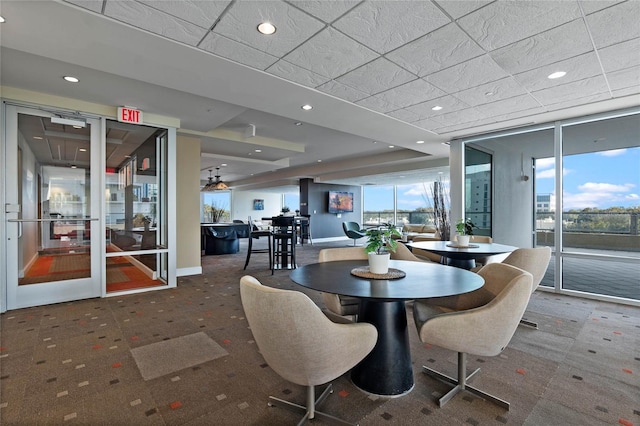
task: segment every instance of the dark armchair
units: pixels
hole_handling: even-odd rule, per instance
[[[356,240],[365,237],[366,235],[364,231],[357,222],[343,222],[342,225],[344,232],[346,236],[354,241],[354,247],[356,244]]]

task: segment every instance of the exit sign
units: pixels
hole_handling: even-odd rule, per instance
[[[119,122],[123,122],[141,124],[143,123],[143,112],[134,108],[122,107],[118,107],[118,116],[117,118]]]

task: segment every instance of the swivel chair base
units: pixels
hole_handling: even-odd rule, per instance
[[[332,386],[330,383],[320,396],[315,400],[315,386],[307,386],[307,407],[271,396],[269,396],[269,406],[276,406],[304,415],[304,416],[297,425],[300,426],[306,423],[307,421],[317,417],[328,422],[341,425],[353,425],[353,424],[328,414],[315,410],[315,407],[320,404],[333,392]]]
[[[463,391],[466,391],[495,404],[504,409],[509,410],[510,403],[471,386],[467,385],[467,381],[480,371],[480,367],[467,376],[466,373],[466,354],[458,352],[458,379],[453,378],[431,369],[423,365],[423,373],[454,386],[450,391],[438,400],[439,407],[442,407],[457,394]]]

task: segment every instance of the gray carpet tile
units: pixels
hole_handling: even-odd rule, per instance
[[[240,300],[238,285],[241,276],[251,274],[266,285],[304,292],[321,306],[321,294],[294,284],[288,277],[288,271],[277,271],[271,276],[266,256],[253,255],[247,270],[243,270],[247,241],[242,241],[240,254],[202,257],[203,275],[179,278],[177,289],[73,302],[12,311],[0,315],[0,424],[17,425],[79,424],[84,425],[295,425],[301,416],[267,404],[269,394],[303,404],[305,397],[304,389],[282,379],[264,361],[249,330]],[[640,308],[541,292],[534,293],[525,316],[539,322],[540,330],[520,326],[508,348],[499,357],[468,356],[469,369],[482,367],[470,383],[512,403],[508,412],[470,394],[459,394],[442,409],[436,402],[450,387],[420,372],[422,364],[454,376],[456,372],[456,353],[420,342],[413,321],[410,303],[407,310],[415,386],[411,393],[398,398],[378,398],[363,393],[352,384],[347,373],[333,382],[334,392],[318,409],[364,426],[424,424],[443,425],[569,425],[640,424],[640,388],[636,382],[640,366]],[[228,354],[219,358],[210,357],[185,366],[175,362],[159,376],[145,380],[131,352],[200,334]],[[320,247],[346,247],[346,242],[297,246],[298,264],[315,263]],[[328,424],[317,419],[314,424]]]

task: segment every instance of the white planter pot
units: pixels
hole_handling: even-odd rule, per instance
[[[390,253],[379,254],[373,253],[368,253],[369,265],[370,272],[374,274],[384,274],[388,273],[388,268],[390,256]]]
[[[460,246],[469,246],[470,238],[470,236],[468,235],[458,235],[457,238],[457,244]]]

